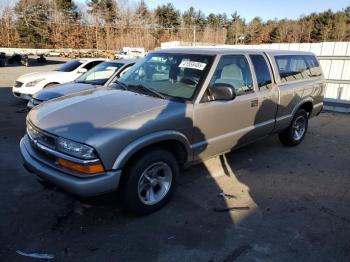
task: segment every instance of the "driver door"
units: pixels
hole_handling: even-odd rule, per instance
[[[203,159],[225,152],[232,150],[233,148],[246,143],[256,138],[257,134],[254,130],[254,125],[256,121],[256,116],[258,112],[258,94],[255,92],[250,67],[247,58],[243,55],[226,55],[221,57],[216,70],[210,82],[209,86],[216,84],[223,83],[232,85],[235,90],[237,96],[234,100],[224,101],[215,101],[210,98],[210,94],[204,95],[200,103],[195,105],[194,114],[194,142],[193,146],[194,152],[194,157],[198,159]]]

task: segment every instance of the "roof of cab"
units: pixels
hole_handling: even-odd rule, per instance
[[[177,48],[163,49],[155,51],[153,52],[156,53],[175,53],[190,54],[211,55],[215,55],[232,54],[243,53],[243,54],[255,52],[263,52],[272,55],[295,55],[299,54],[310,55],[314,55],[313,53],[309,52],[299,51],[281,50],[259,49],[250,49],[228,48],[221,48],[215,47],[211,48],[199,47],[184,47],[182,48]]]

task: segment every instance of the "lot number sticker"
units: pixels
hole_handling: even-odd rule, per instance
[[[188,68],[200,70],[202,71],[205,68],[206,64],[206,63],[197,62],[193,61],[182,61],[179,65],[180,68]]]

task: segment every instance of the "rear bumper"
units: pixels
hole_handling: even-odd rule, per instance
[[[310,117],[313,117],[319,115],[323,109],[323,102],[316,104],[313,106],[313,109]]]
[[[97,195],[113,191],[115,191],[118,187],[121,175],[121,170],[113,171],[108,171],[102,174],[90,177],[83,178],[70,175],[64,172],[50,166],[41,161],[37,159],[35,153],[32,149],[28,137],[24,136],[20,142],[20,147],[22,158],[24,162],[26,169],[36,174],[42,179],[54,184],[71,193],[79,196],[86,197]]]

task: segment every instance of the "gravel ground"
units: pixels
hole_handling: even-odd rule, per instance
[[[34,175],[22,168],[18,144],[25,131],[25,104],[12,96],[10,88],[17,76],[28,72],[48,70],[58,66],[54,61],[45,66],[0,68],[0,257],[0,261],[35,261],[16,253],[18,251],[54,254],[54,261],[350,261],[350,116],[345,114],[325,113],[310,121],[308,134],[302,144],[294,148],[281,146],[276,135],[226,155],[212,159],[188,169],[182,174],[173,200],[159,212],[143,217],[136,217],[120,210],[116,193],[89,199],[78,199],[57,189],[44,189],[36,180]],[[241,210],[224,211],[229,207],[246,207]],[[228,194],[222,198],[221,192]]]

